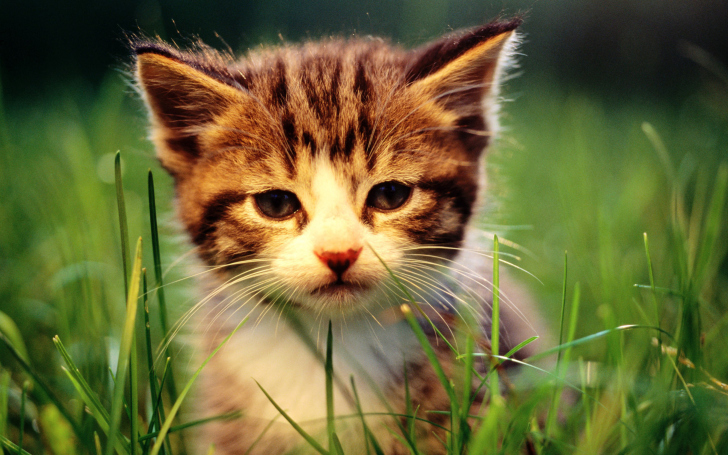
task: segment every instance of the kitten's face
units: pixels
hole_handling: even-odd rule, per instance
[[[202,256],[210,265],[222,265],[228,277],[238,277],[248,291],[281,298],[315,312],[370,311],[395,304],[385,265],[412,278],[427,276],[426,268],[413,261],[453,256],[449,248],[458,246],[471,213],[477,190],[479,158],[490,134],[489,109],[499,65],[517,22],[495,24],[438,42],[423,50],[407,53],[378,42],[328,42],[262,52],[236,64],[205,48],[186,54],[157,43],[137,43],[137,76],[152,113],[153,135],[162,164],[175,176],[179,214]]]

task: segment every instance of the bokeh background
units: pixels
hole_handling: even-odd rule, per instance
[[[568,299],[579,281],[582,305],[576,334],[581,336],[624,323],[657,324],[650,297],[633,285],[650,283],[642,233],[648,233],[657,286],[673,289],[680,286],[680,260],[674,246],[693,251],[720,162],[728,161],[728,2],[721,0],[582,0],[476,1],[472,0],[244,1],[50,1],[0,2],[0,308],[0,323],[6,332],[15,325],[34,365],[58,391],[72,395],[50,337],[59,334],[91,382],[106,385],[109,360],[115,350],[124,303],[118,225],[113,180],[113,156],[121,150],[131,238],[149,236],[146,188],[147,168],[154,170],[162,220],[164,264],[172,280],[185,274],[173,261],[187,251],[170,221],[172,184],[155,163],[151,145],[146,141],[145,116],[126,69],[130,60],[124,38],[126,32],[157,35],[182,45],[196,35],[215,48],[228,46],[239,52],[259,45],[337,35],[381,35],[405,46],[416,46],[447,31],[517,14],[525,16],[518,68],[504,86],[503,135],[490,160],[491,203],[480,225],[521,246],[511,251],[522,258],[519,264],[537,278],[522,277],[537,299],[548,324],[558,324],[566,250],[569,256]],[[728,266],[725,228],[717,239],[700,291],[703,339],[712,374],[728,380],[728,359],[721,347],[728,339]],[[680,299],[661,300],[660,323],[669,331],[679,330]],[[187,308],[191,300],[184,282],[168,288],[173,310]],[[694,237],[680,244],[676,238],[673,219],[682,220]],[[646,121],[659,136],[667,152],[664,156],[644,132]],[[582,356],[598,356],[606,347],[599,340],[583,348]],[[629,335],[624,342],[645,349],[650,336]],[[0,348],[0,367],[18,371],[9,354]],[[674,192],[686,201],[675,205]],[[148,250],[144,262],[151,268]]]

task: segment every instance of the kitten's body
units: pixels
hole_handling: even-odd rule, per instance
[[[242,409],[243,419],[211,424],[200,430],[201,450],[212,442],[220,454],[244,453],[255,441],[254,453],[280,453],[292,450],[312,451],[267,399],[255,381],[296,421],[321,441],[325,441],[326,403],[322,357],[328,321],[332,321],[334,337],[335,406],[338,434],[346,453],[366,453],[366,443],[351,384],[353,378],[367,423],[386,453],[407,453],[392,414],[405,414],[404,369],[417,416],[447,427],[448,417],[429,411],[449,411],[449,401],[398,307],[407,300],[389,278],[388,265],[446,334],[462,311],[470,311],[487,322],[485,297],[490,297],[488,260],[472,252],[483,246],[465,239],[482,176],[481,154],[493,132],[497,80],[513,42],[518,19],[447,37],[418,51],[407,52],[378,41],[329,41],[257,52],[239,62],[203,47],[186,53],[157,42],[136,42],[137,77],[152,113],[153,135],[162,164],[175,177],[179,214],[202,258],[216,269],[202,278],[207,297],[200,306],[199,355],[207,355],[247,314],[251,319],[208,364],[199,383],[197,418]],[[418,447],[425,453],[442,453],[445,433],[433,424],[417,425]],[[514,313],[506,314],[504,335],[515,344],[528,336]],[[435,345],[448,373],[456,367],[442,340]],[[456,253],[470,250],[470,259]]]

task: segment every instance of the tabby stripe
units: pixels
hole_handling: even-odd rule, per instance
[[[341,62],[337,59],[334,67],[334,71],[332,77],[329,108],[333,111],[328,113],[330,118],[338,117],[339,109],[340,111],[339,90],[341,70]]]
[[[306,131],[305,130],[302,134],[302,142],[304,147],[309,147],[312,156],[316,156],[315,155],[317,149],[317,145],[315,140],[310,132]]]
[[[320,67],[317,66],[315,60],[308,60],[302,64],[301,73],[302,71],[301,82],[310,107],[313,109],[314,113],[319,120],[323,119],[325,114],[323,110],[322,101],[317,92],[317,87],[318,81],[313,79],[319,79],[321,75]]]
[[[372,88],[371,83],[367,77],[364,65],[362,61],[358,61],[356,66],[356,70],[354,84],[354,90],[357,94],[363,104],[367,104],[372,96]]]
[[[472,206],[474,202],[476,193],[476,187],[474,183],[460,180],[444,178],[442,179],[430,180],[418,183],[418,186],[425,191],[430,191],[436,193],[439,201],[438,207],[442,205],[446,199],[452,203],[452,208],[456,210],[461,216],[460,223],[463,224],[467,223],[472,213]]]
[[[280,107],[284,107],[287,103],[287,92],[286,69],[282,59],[279,59],[276,64],[275,70],[275,74],[272,92],[272,100],[274,104]]]
[[[296,155],[296,150],[298,143],[298,137],[296,133],[296,127],[294,117],[290,111],[286,111],[283,115],[281,120],[282,128],[288,147],[288,151],[289,155],[293,161],[295,161]]]
[[[226,191],[218,194],[208,202],[200,221],[194,226],[189,227],[192,234],[194,243],[198,245],[203,245],[215,232],[217,228],[216,224],[223,219],[228,216],[230,209],[235,205],[244,201],[248,194],[234,191]]]

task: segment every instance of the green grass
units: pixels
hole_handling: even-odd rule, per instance
[[[728,255],[728,99],[712,85],[698,87],[680,100],[611,100],[601,95],[566,87],[544,77],[516,80],[508,91],[521,93],[517,101],[504,107],[505,135],[490,159],[491,197],[496,201],[481,223],[499,234],[501,252],[521,255],[520,265],[541,281],[523,274],[556,341],[544,348],[550,366],[527,359],[522,376],[503,400],[495,393],[495,380],[484,387],[492,397],[487,414],[469,415],[472,350],[473,340],[461,342],[459,378],[439,379],[452,398],[451,433],[443,443],[453,453],[520,453],[526,443],[539,454],[574,453],[720,454],[728,451]],[[0,288],[0,444],[7,453],[53,454],[182,453],[184,444],[177,436],[184,425],[174,418],[195,375],[178,392],[170,372],[180,352],[169,348],[156,363],[163,332],[189,306],[186,282],[157,287],[181,278],[179,269],[163,273],[187,249],[174,244],[175,231],[168,227],[172,183],[154,163],[139,104],[114,74],[93,94],[81,88],[46,95],[41,101],[0,106]],[[321,452],[340,453],[335,420],[330,417],[325,441],[316,441]],[[121,239],[141,237],[144,245],[133,257]],[[418,443],[411,440],[412,417],[401,429],[413,452]],[[118,210],[116,182],[123,178],[124,210]],[[144,266],[155,272],[148,294]],[[119,174],[114,177],[115,152],[121,151]],[[382,453],[378,443],[370,436],[370,453]],[[157,195],[149,198],[150,167]],[[418,418],[426,418],[425,410],[411,409]],[[522,246],[515,251],[506,240]]]

